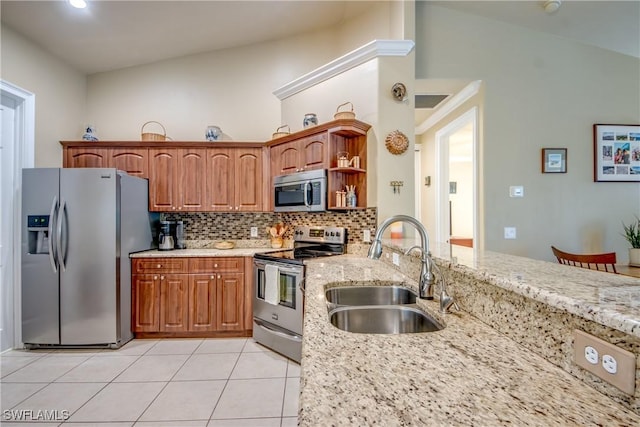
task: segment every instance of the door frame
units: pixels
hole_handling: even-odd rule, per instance
[[[473,192],[472,201],[473,207],[472,212],[473,236],[473,242],[474,248],[479,247],[478,236],[478,165],[477,161],[478,143],[478,107],[474,106],[466,112],[462,114],[441,129],[437,131],[435,135],[436,151],[436,173],[438,184],[436,190],[436,241],[443,242],[449,241],[449,137],[470,123],[472,124],[472,166],[473,170],[472,175],[474,181],[472,185]]]
[[[4,80],[0,79],[0,88],[1,94],[15,101],[15,129],[13,157],[13,187],[14,191],[13,210],[11,217],[13,234],[11,238],[11,248],[13,252],[13,286],[14,320],[14,348],[22,347],[21,320],[21,259],[20,255],[21,239],[21,169],[34,167],[35,161],[35,94]]]

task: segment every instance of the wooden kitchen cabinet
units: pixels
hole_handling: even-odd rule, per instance
[[[144,178],[148,178],[148,149],[144,148],[110,148],[92,147],[75,147],[66,149],[63,158],[63,167],[76,168],[109,168],[113,167],[126,172],[130,175]]]
[[[187,314],[188,305],[187,298],[188,262],[183,258],[146,258],[142,259],[133,259],[132,264],[132,327],[134,332],[178,332],[187,330]]]
[[[277,145],[272,146],[270,154],[271,158],[271,177],[316,169],[326,169],[328,166],[328,156],[327,131],[306,136]]]
[[[327,183],[328,193],[327,197],[328,209],[339,210],[344,210],[363,209],[367,207],[367,138],[366,131],[349,127],[336,127],[329,130],[328,134],[329,140],[329,151],[331,154],[330,166],[328,170]],[[357,207],[338,207],[336,199],[336,191],[344,191],[347,185],[355,185],[357,200]],[[347,157],[350,161],[354,156],[360,157],[360,164],[358,168],[351,165],[348,167],[338,167],[337,163],[338,153],[348,153]]]
[[[159,331],[159,310],[160,286],[159,275],[147,274],[134,274],[132,278],[132,330],[135,332],[155,332]]]
[[[207,204],[205,211],[233,212],[263,211],[263,161],[261,148],[208,148],[207,153],[206,196]]]
[[[367,207],[367,135],[370,125],[356,120],[347,120],[343,119],[321,124],[292,134],[278,138],[267,143],[270,151],[270,175],[272,184],[275,176],[284,175],[314,169],[327,169],[327,185],[328,193],[327,201],[329,210],[344,210],[363,209]],[[347,185],[355,185],[357,198],[357,206],[352,208],[337,206],[336,197],[336,191],[344,191]],[[355,156],[360,156],[360,167],[338,167],[337,163],[338,153],[347,152],[349,161]]]
[[[211,336],[222,333],[245,336],[250,335],[251,323],[247,324],[247,288],[245,284],[245,268],[252,267],[251,258],[235,257],[201,257],[185,258],[136,258],[132,260],[132,312],[134,332],[150,336]]]
[[[160,274],[159,324],[159,331],[164,332],[182,332],[188,330],[188,274]]]
[[[220,273],[217,277],[216,288],[217,302],[217,329],[227,331],[240,331],[244,329],[244,294],[245,290],[243,273]]]
[[[205,204],[205,186],[204,179],[206,171],[206,149],[190,148],[181,149],[169,147],[165,149],[154,148],[149,150],[150,175],[149,188],[149,207],[150,211],[171,212],[180,211],[184,212],[203,211]]]
[[[148,153],[148,148],[113,148],[109,150],[109,167],[113,167],[126,172],[130,175],[142,178],[149,178]]]
[[[63,158],[63,167],[76,168],[104,168],[111,167],[109,164],[110,153],[108,148],[86,147],[79,147],[71,149],[65,151]]]

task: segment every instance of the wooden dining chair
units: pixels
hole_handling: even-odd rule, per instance
[[[616,261],[616,252],[595,254],[574,254],[565,252],[558,249],[551,245],[551,248],[559,263],[578,267],[609,272],[617,273],[615,265]]]

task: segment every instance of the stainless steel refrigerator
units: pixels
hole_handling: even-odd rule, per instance
[[[156,218],[148,213],[148,181],[113,169],[93,168],[35,168],[22,170],[22,267],[21,271],[22,313],[22,340],[27,348],[42,346],[100,346],[116,348],[132,339],[131,324],[131,271],[129,254],[153,247],[153,229]]]

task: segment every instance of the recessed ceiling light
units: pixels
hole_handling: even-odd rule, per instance
[[[82,9],[87,7],[87,4],[85,0],[69,0],[69,4],[75,8]]]

